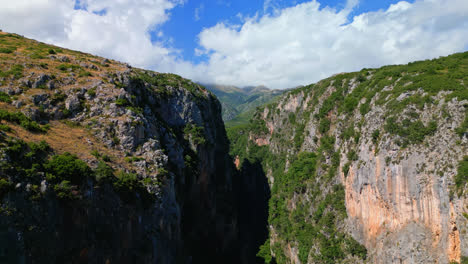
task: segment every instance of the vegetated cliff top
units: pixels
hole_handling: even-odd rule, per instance
[[[202,99],[212,97],[211,93],[201,86],[173,74],[166,74],[138,69],[117,61],[104,58],[43,43],[14,34],[4,32],[0,32],[0,110],[12,113],[22,113],[24,118],[16,122],[3,119],[3,123],[7,122],[9,127],[7,134],[28,141],[34,141],[45,140],[57,153],[70,152],[85,160],[95,159],[91,153],[97,151],[107,155],[113,155],[121,164],[125,164],[123,150],[116,151],[109,147],[110,142],[105,143],[105,138],[99,138],[92,134],[86,126],[78,126],[76,121],[81,121],[87,118],[92,122],[97,122],[100,117],[112,115],[112,110],[107,113],[91,112],[95,110],[92,105],[97,93],[101,93],[98,97],[105,97],[105,108],[120,108],[122,112],[129,111],[138,123],[137,116],[143,112],[145,106],[133,98],[127,98],[122,93],[124,79],[133,78],[152,86],[155,94],[165,97],[170,91],[167,87],[181,88],[185,89],[196,98]],[[79,120],[74,120],[76,113],[89,112]],[[118,145],[117,138],[113,138],[114,144]],[[25,124],[29,122],[29,129]]]

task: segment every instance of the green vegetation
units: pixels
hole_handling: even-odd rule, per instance
[[[87,89],[87,94],[92,97],[96,96],[96,88],[92,88],[88,90]]]
[[[258,146],[248,138],[250,134],[260,136],[269,133],[265,123],[258,114],[247,124],[226,129],[231,143],[231,156],[239,156],[241,163],[248,159],[251,163],[260,162],[266,171],[272,171],[274,182],[271,192],[271,198],[269,204],[269,224],[273,226],[276,234],[276,243],[270,246],[270,240],[266,241],[260,248],[257,255],[264,259],[265,263],[274,263],[270,251],[274,251],[276,263],[288,263],[283,251],[286,242],[299,248],[299,259],[303,264],[310,258],[319,263],[338,263],[348,255],[354,255],[365,259],[367,254],[366,249],[351,237],[338,229],[337,223],[346,217],[346,211],[344,203],[344,190],[342,186],[332,184],[331,180],[336,175],[340,162],[339,152],[334,150],[335,138],[330,136],[322,136],[317,153],[303,152],[287,157],[286,153],[281,153],[272,154],[267,146]],[[293,118],[288,116],[286,126],[300,135],[304,133],[304,123],[298,123],[299,119],[310,115],[309,113],[299,114]],[[292,146],[288,140],[284,140],[280,131],[279,134],[273,134],[277,143],[281,144],[281,149],[290,150]],[[300,146],[303,140],[302,136],[295,136],[293,143]],[[284,173],[288,158],[290,165],[288,171]],[[314,247],[318,247],[318,252],[310,251]],[[294,206],[290,203],[294,200]]]
[[[156,198],[147,191],[142,180],[138,179],[136,174],[120,172],[114,177],[114,170],[103,161],[99,161],[97,168],[93,170],[83,161],[76,156],[69,153],[65,153],[56,155],[51,155],[51,150],[48,144],[44,141],[36,143],[27,143],[21,140],[9,139],[0,144],[5,152],[7,159],[0,163],[0,169],[7,175],[12,175],[12,179],[0,178],[0,197],[13,190],[13,182],[21,182],[25,180],[35,186],[30,198],[33,200],[41,199],[41,195],[38,189],[41,181],[45,178],[59,199],[66,201],[82,200],[81,190],[86,187],[88,183],[94,181],[99,185],[108,184],[112,185],[123,201],[130,203],[135,202],[141,198],[143,205],[147,205]],[[159,182],[152,181],[151,184],[159,184]],[[103,155],[102,158],[108,160],[107,156]]]
[[[114,176],[114,170],[108,165],[105,162],[101,161],[98,164],[97,168],[95,170],[95,177],[98,182],[111,181],[113,181],[112,180]]]
[[[128,203],[132,203],[136,201],[140,197],[145,205],[149,205],[154,201],[155,197],[148,192],[145,187],[143,182],[139,180],[136,174],[120,171],[117,175],[117,179],[113,183],[114,188],[119,194],[122,200]]]
[[[49,127],[46,125],[42,126],[40,125],[36,122],[25,116],[23,113],[19,112],[11,113],[5,110],[0,110],[0,121],[2,120],[10,122],[15,123],[28,130],[32,132],[46,133]]]
[[[401,137],[401,141],[398,141],[397,144],[405,147],[411,144],[417,144],[423,142],[424,138],[429,135],[433,135],[437,129],[437,125],[436,121],[432,121],[426,126],[419,120],[414,122],[408,119],[404,119],[400,125],[397,121],[396,117],[389,117],[386,121],[386,123],[384,127],[387,132],[391,134],[397,135]]]
[[[459,162],[457,174],[455,177],[455,183],[459,194],[461,195],[463,192],[468,181],[468,156],[466,156]]]
[[[178,75],[172,74],[153,73],[145,71],[141,71],[134,77],[133,77],[132,81],[137,82],[141,82],[146,83],[151,85],[153,90],[158,94],[164,97],[170,96],[170,91],[167,87],[172,87],[174,88],[181,87],[185,89],[191,93],[195,98],[204,98],[203,88],[189,80],[185,79]]]
[[[4,92],[0,92],[0,102],[2,102],[11,103],[11,99],[9,95]]]
[[[467,110],[465,114],[465,118],[464,120],[461,124],[456,130],[456,133],[461,137],[465,134],[467,134],[468,137],[468,112]]]
[[[81,184],[88,177],[92,175],[92,171],[91,170],[86,163],[81,160],[76,156],[69,153],[63,153],[65,154],[57,155],[53,156],[51,160],[47,161],[44,165],[44,167],[47,172],[47,178],[49,181],[56,182],[69,181],[76,185]]]
[[[115,102],[117,106],[126,107],[124,106],[129,106],[130,104],[130,102],[125,98],[118,98]]]
[[[16,51],[16,48],[14,47],[0,47],[0,53],[9,54],[14,53],[12,52]]]
[[[79,77],[89,77],[94,76],[88,71],[80,70],[79,75]]]
[[[12,190],[13,185],[8,179],[0,178],[0,199],[2,199],[4,195],[8,193],[8,192]]]
[[[207,89],[213,92],[220,101],[222,105],[222,113],[223,119],[226,123],[226,127],[233,127],[239,125],[246,124],[253,116],[257,107],[273,102],[279,98],[279,96],[285,92],[284,90],[271,90],[265,87],[247,87],[243,89],[234,86],[214,85],[206,85]]]
[[[344,188],[340,185],[334,185],[325,197],[319,183],[321,176],[317,172],[317,165],[320,157],[314,153],[300,153],[286,174],[275,179],[272,191],[272,197],[270,201],[270,212],[269,223],[273,225],[281,241],[296,241],[299,251],[299,260],[305,264],[310,256],[317,263],[336,263],[345,258],[347,254],[355,255],[365,260],[367,254],[366,249],[352,238],[338,230],[336,224],[346,218],[346,209],[344,203]],[[286,204],[299,194],[303,194],[307,189],[309,200],[303,199],[297,201],[293,210]],[[269,245],[264,244],[258,255],[264,257],[266,263],[270,263],[271,259],[265,251]],[[277,257],[276,262],[281,263],[285,262],[282,249],[277,250],[273,249]],[[319,250],[316,254],[311,250],[313,245],[318,246]],[[316,208],[315,212],[310,213],[310,208]]]
[[[184,134],[186,139],[191,139],[192,142],[196,145],[202,145],[206,143],[204,128],[193,124],[189,124],[185,126],[184,130]]]
[[[23,77],[24,66],[17,64],[17,65],[10,66],[12,67],[7,71],[3,71],[5,72],[0,71],[0,77],[8,77],[12,76],[14,79],[18,79],[22,77]]]
[[[64,72],[65,71],[70,71],[68,70],[73,71],[82,70],[82,68],[78,65],[66,63],[67,64],[61,64],[56,67],[59,70]]]

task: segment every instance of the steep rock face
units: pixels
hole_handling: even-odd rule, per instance
[[[261,157],[272,191],[270,206],[270,239],[259,251],[267,262],[272,259],[279,263],[359,263],[365,261],[372,263],[440,263],[459,262],[467,256],[467,211],[464,190],[466,176],[460,167],[468,151],[466,75],[467,52],[439,59],[377,69],[366,69],[356,73],[339,74],[312,85],[290,92],[274,103],[257,112],[249,125],[239,130],[247,136],[245,140],[233,141],[234,155],[249,159]],[[345,247],[347,234],[366,247],[367,255],[361,254],[359,247],[352,249],[353,241]],[[332,189],[341,185],[345,191],[338,204],[326,199],[328,194],[337,197],[340,192]],[[333,229],[326,229],[324,216],[328,211]],[[345,217],[340,216],[340,204],[345,206]],[[304,159],[300,153],[312,153],[310,158]],[[240,148],[238,143],[247,141],[247,148]],[[297,169],[306,168],[307,164],[315,164],[309,169]],[[325,250],[333,247],[333,252]]]
[[[15,263],[211,263],[239,263],[240,249],[238,222],[238,195],[240,186],[234,183],[235,173],[221,116],[221,106],[215,97],[203,87],[175,75],[156,73],[133,68],[124,64],[73,51],[50,46],[7,33],[0,33],[1,45],[15,46],[16,52],[0,54],[2,63],[0,80],[2,121],[1,143],[2,159],[1,181],[0,244],[9,250],[0,252],[0,258]],[[61,171],[74,169],[50,164],[51,157],[84,160],[77,168],[90,167],[85,174],[69,175]],[[75,159],[65,155],[66,151],[75,154]],[[38,146],[30,143],[44,141]],[[37,149],[44,157],[36,156]]]
[[[463,222],[463,206],[456,211],[454,204],[463,203],[463,199],[450,200],[450,184],[456,172],[455,168],[466,152],[466,148],[456,144],[459,136],[450,131],[452,123],[439,123],[437,131],[432,137],[427,139],[424,146],[415,145],[402,150],[389,139],[374,146],[367,144],[359,145],[358,160],[351,164],[345,183],[347,192],[346,203],[352,224],[360,229],[357,234],[363,238],[368,248],[381,248],[381,252],[377,251],[374,261],[382,263],[402,261],[402,263],[412,263],[418,261],[434,262],[459,261],[461,256],[460,227],[457,226],[457,218]],[[463,102],[452,101],[445,105],[447,111],[451,113],[451,119],[459,122],[464,119]],[[427,115],[441,115],[444,98],[438,98],[439,105],[426,108]],[[367,114],[370,125],[377,127],[382,119],[376,111],[372,111]],[[413,253],[409,252],[415,247],[420,248],[421,252]],[[371,127],[363,128],[373,132]],[[412,233],[416,236],[407,236]],[[359,165],[359,160],[364,162]]]

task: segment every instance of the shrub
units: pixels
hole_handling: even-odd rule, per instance
[[[122,106],[122,107],[130,105],[129,101],[127,99],[123,98],[118,98],[115,102],[117,106]]]
[[[388,118],[384,127],[387,132],[391,134],[396,134],[403,138],[402,146],[405,147],[410,144],[417,144],[422,142],[426,136],[431,135],[435,133],[437,129],[437,125],[436,121],[432,121],[426,126],[419,120],[413,122],[408,119],[404,119],[401,124],[397,123],[396,119],[397,118],[393,117]]]
[[[70,69],[73,71],[81,69],[81,67],[77,65],[71,64],[61,64],[56,67],[56,68],[61,71],[68,71]]]
[[[54,185],[54,190],[58,198],[64,200],[74,200],[78,198],[79,197],[72,192],[75,191],[76,187],[73,187],[70,183],[70,181],[64,180],[58,184]]]
[[[96,180],[99,182],[107,181],[111,181],[114,177],[114,170],[108,165],[104,162],[100,161],[97,166],[97,167],[94,172],[95,174]]]
[[[91,77],[92,75],[91,73],[87,71],[81,70],[79,74],[79,77]]]
[[[461,124],[456,130],[457,133],[461,138],[465,133],[468,134],[468,111],[465,116],[465,118],[463,122]]]
[[[374,130],[372,134],[372,142],[375,144],[377,144],[378,141],[380,136],[380,131],[378,130]]]
[[[12,76],[16,79],[18,79],[22,77],[23,76],[23,72],[24,68],[22,65],[16,64],[18,65],[13,65],[10,69],[10,70],[3,72],[0,71],[0,77],[7,77]]]
[[[23,113],[19,112],[11,113],[5,110],[0,110],[0,120],[3,120],[15,123],[32,132],[38,132],[43,133],[47,132],[48,128],[44,126],[41,127],[39,124],[25,116]]]
[[[462,192],[465,186],[468,181],[468,156],[464,156],[464,157],[459,163],[458,167],[457,174],[455,177],[455,183],[459,193],[463,193]]]
[[[4,92],[0,92],[0,102],[2,102],[11,103],[11,99],[9,95]]]
[[[92,175],[92,171],[85,162],[81,160],[76,156],[69,153],[63,153],[65,154],[57,155],[53,156],[51,160],[47,161],[43,166],[50,175],[49,178],[57,182],[65,180],[69,181],[74,184],[78,184],[82,183],[85,178]]]
[[[56,51],[53,49],[49,49],[48,52],[50,54],[56,54]]]
[[[349,171],[350,167],[350,162],[348,162],[343,166],[343,170],[342,168],[345,177],[346,177]]]
[[[202,145],[206,143],[205,135],[204,131],[204,127],[198,126],[192,124],[188,124],[184,129],[184,134],[188,140],[189,137],[195,145]]]
[[[0,131],[9,132],[13,131],[12,130],[10,126],[9,128],[9,126],[4,124],[0,124]]]
[[[5,179],[1,178],[3,179],[0,179],[0,199],[7,193],[12,189],[13,185],[9,180]]]
[[[265,261],[263,262],[267,264],[271,263],[272,258],[271,254],[270,243],[270,239],[267,239],[264,244],[261,245],[260,248],[259,252],[255,255],[258,257],[263,259]]]
[[[0,47],[0,53],[9,54],[13,53],[16,49],[17,48],[7,47]]]
[[[91,88],[93,89],[89,89],[87,92],[88,95],[92,97],[94,97],[96,94],[96,88]]]
[[[331,123],[329,119],[328,118],[325,118],[321,119],[321,120],[319,124],[319,129],[320,133],[325,134],[330,128],[330,123]]]
[[[136,198],[136,193],[141,190],[142,186],[140,182],[138,181],[137,176],[136,174],[132,173],[128,173],[121,171],[117,174],[117,179],[113,184],[113,185],[115,189],[120,195],[122,199],[123,200],[127,202],[131,202],[135,200]]]

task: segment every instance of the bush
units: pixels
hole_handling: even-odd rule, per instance
[[[17,48],[7,47],[0,47],[0,53],[9,54],[13,53],[16,49]]]
[[[58,198],[64,200],[74,200],[78,198],[79,197],[72,192],[75,191],[76,187],[73,187],[70,183],[70,181],[64,180],[58,184],[54,185],[54,190]]]
[[[372,134],[372,142],[375,144],[377,144],[378,141],[380,136],[380,131],[378,130],[374,130]]]
[[[114,170],[108,165],[104,162],[100,161],[98,164],[98,165],[94,172],[96,179],[99,182],[110,181],[114,179]]]
[[[43,133],[47,132],[48,128],[44,126],[42,128],[37,122],[33,121],[20,112],[11,113],[5,110],[0,110],[0,120],[3,120],[15,123],[32,132],[38,132]]]
[[[463,189],[464,189],[466,184],[468,181],[468,156],[464,156],[463,160],[460,161],[458,167],[457,174],[455,177],[455,183],[459,194],[463,193]]]
[[[3,179],[0,179],[0,199],[7,193],[12,189],[13,185],[9,180],[5,179],[1,178]]]
[[[391,134],[399,135],[403,139],[402,146],[405,147],[410,144],[417,144],[423,142],[424,138],[429,135],[433,135],[437,129],[437,125],[436,121],[432,121],[426,126],[419,120],[413,122],[408,119],[404,119],[401,124],[398,123],[395,117],[388,118],[384,127],[387,132]]]
[[[0,102],[2,102],[11,103],[11,99],[9,95],[4,92],[0,92]]]
[[[202,145],[206,143],[205,135],[204,131],[204,127],[198,126],[192,124],[188,124],[184,129],[184,134],[188,140],[189,137],[195,145]]]
[[[56,182],[65,181],[63,180],[69,181],[73,184],[81,184],[86,177],[92,175],[92,171],[85,162],[81,160],[76,156],[69,153],[63,153],[65,154],[57,155],[53,156],[51,160],[47,161],[44,165],[44,167],[49,174],[49,178]]]
[[[321,119],[321,120],[319,124],[319,129],[320,133],[325,134],[330,129],[330,125],[331,123],[329,119],[328,118],[325,118]]]
[[[463,122],[461,123],[460,128],[459,126],[456,130],[457,134],[462,138],[465,133],[468,134],[468,111],[465,116],[465,118]]]
[[[124,107],[130,105],[129,101],[127,99],[123,98],[118,98],[115,102],[117,106],[121,106]]]
[[[128,173],[121,171],[117,174],[117,180],[113,184],[114,188],[119,194],[122,200],[128,203],[133,202],[136,200],[138,193],[141,197],[141,195],[148,194],[142,183],[138,179],[136,174],[132,173]]]
[[[48,52],[50,54],[56,54],[56,51],[53,49],[49,49]]]
[[[56,67],[56,68],[61,71],[68,71],[70,68],[73,72],[74,71],[81,69],[81,67],[77,65],[71,64],[61,64]]]
[[[16,64],[18,65],[13,65],[10,69],[10,70],[3,72],[0,71],[0,77],[7,77],[12,76],[16,79],[18,79],[22,77],[23,76],[23,72],[24,68],[22,65]]]

